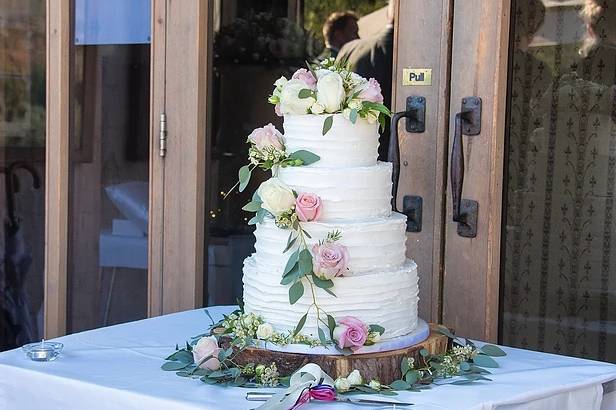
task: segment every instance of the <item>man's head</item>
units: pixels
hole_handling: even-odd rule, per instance
[[[344,12],[334,12],[328,17],[323,27],[323,35],[325,40],[326,46],[338,50],[345,44],[348,42],[359,38],[358,31],[358,18],[356,14],[350,11],[346,11]]]

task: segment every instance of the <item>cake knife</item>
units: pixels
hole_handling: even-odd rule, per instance
[[[400,402],[382,399],[368,399],[347,397],[341,396],[337,396],[335,400],[341,402],[359,405],[370,405],[393,406],[394,409],[396,406],[405,407],[412,406],[413,403]],[[275,395],[275,393],[269,392],[251,392],[246,392],[246,400],[251,401],[266,401]]]

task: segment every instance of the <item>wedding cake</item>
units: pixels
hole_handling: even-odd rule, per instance
[[[377,161],[379,126],[390,112],[382,105],[381,89],[376,81],[364,79],[329,60],[319,66],[298,70],[291,79],[280,78],[270,99],[278,113],[284,116],[284,133],[280,133],[271,125],[255,130],[249,137],[251,164],[240,170],[240,189],[245,187],[252,171],[257,168],[272,170],[272,177],[261,185],[244,209],[255,213],[255,252],[244,261],[244,312],[259,318],[258,338],[275,342],[274,334],[289,343],[328,344],[351,350],[411,334],[417,325],[418,281],[416,264],[406,257],[406,217],[391,209],[392,163]]]

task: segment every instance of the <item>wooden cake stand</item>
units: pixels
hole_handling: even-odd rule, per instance
[[[401,378],[400,364],[402,359],[411,357],[418,361],[420,356],[419,352],[423,348],[432,354],[441,354],[447,352],[448,338],[436,331],[436,325],[430,323],[430,335],[425,341],[409,347],[396,350],[382,352],[350,355],[346,356],[338,355],[325,355],[279,352],[261,348],[250,347],[237,354],[233,361],[241,365],[251,363],[268,365],[275,362],[281,375],[289,375],[307,363],[314,363],[318,365],[328,374],[335,379],[339,377],[345,377],[356,368],[366,381],[374,379],[386,384]]]

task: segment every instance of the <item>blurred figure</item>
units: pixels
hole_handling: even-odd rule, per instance
[[[390,0],[387,9],[387,24],[377,35],[352,41],[343,46],[336,59],[342,62],[348,62],[351,69],[366,78],[375,78],[381,86],[382,93],[384,98],[384,104],[391,109],[392,81],[393,51],[393,38],[395,11],[395,0]],[[386,161],[389,142],[389,127],[385,127],[388,128],[381,134],[379,150],[379,160]]]
[[[328,17],[323,26],[323,35],[326,47],[318,58],[320,61],[331,57],[336,58],[340,49],[347,43],[359,38],[358,31],[358,17],[353,11],[345,11],[343,12],[334,12]]]

